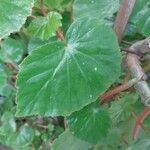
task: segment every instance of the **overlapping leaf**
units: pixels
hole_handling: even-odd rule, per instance
[[[113,16],[114,13],[117,12],[117,11],[119,7],[119,0],[75,0],[74,3],[73,7],[74,9],[74,15],[76,19],[81,18],[87,17],[88,18],[93,18],[104,19],[108,19]]]
[[[144,150],[149,150],[150,148],[150,142],[149,138],[145,138],[141,139],[137,141],[127,148],[127,150],[139,150],[143,149]]]
[[[75,112],[70,116],[68,118],[68,125],[70,129],[74,134],[76,136],[81,139],[89,142],[92,143],[96,144],[97,143],[106,136],[111,125],[111,123],[110,119],[106,111],[100,109],[100,107],[98,103],[94,103],[77,112]]]
[[[32,129],[27,125],[24,125],[20,127],[19,131],[16,130],[16,124],[13,114],[9,112],[5,112],[2,117],[1,119],[2,123],[2,125],[0,127],[0,143],[1,143],[7,146],[11,147],[15,149],[21,149],[26,147],[32,142],[34,134]]]
[[[52,148],[52,150],[88,150],[92,148],[92,145],[75,137],[74,137],[70,131],[68,130],[66,131],[62,134],[59,136],[59,138],[54,141]]]
[[[150,37],[150,1],[148,0],[137,0],[132,14],[131,19],[130,21],[134,24],[135,24],[138,30],[138,32],[148,37],[149,35]]]
[[[17,95],[17,106],[18,104],[17,115],[20,116],[28,116],[36,114],[47,116],[68,115],[75,111],[80,109],[89,104],[97,99],[99,95],[106,91],[109,86],[118,78],[120,71],[121,56],[120,55],[119,48],[116,37],[112,29],[106,26],[101,24],[96,20],[83,20],[85,19],[76,21],[72,24],[67,33],[65,41],[61,42],[60,41],[51,43],[43,46],[39,48],[26,58],[22,64],[20,70],[17,81],[18,92]]]
[[[134,112],[134,107],[135,107],[134,105],[137,100],[138,100],[138,95],[136,94],[125,92],[127,93],[122,94],[121,97],[120,99],[119,97],[119,100],[113,102],[111,106],[108,110],[108,111],[113,122],[115,124],[119,123],[120,121],[124,121],[130,117],[132,112]]]
[[[51,12],[45,17],[41,17],[43,16],[38,17],[34,20],[33,21],[28,28],[28,32],[31,33],[29,34],[35,37],[40,38],[44,40],[48,40],[51,37],[56,35],[56,31],[62,24],[61,25],[61,20],[62,18],[60,14],[56,12]]]
[[[25,23],[27,16],[31,15],[31,11],[33,6],[33,0],[0,0],[0,19],[1,17],[0,26],[0,39],[5,37],[9,35],[9,34],[14,32],[19,31],[19,30],[24,23]]]
[[[21,60],[24,49],[24,48],[23,44],[21,40],[16,40],[11,38],[7,38],[2,44],[0,51],[0,59],[4,62],[17,63]]]

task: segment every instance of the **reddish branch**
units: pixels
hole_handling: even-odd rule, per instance
[[[101,101],[101,104],[103,104],[110,101],[111,97],[112,98],[119,93],[128,89],[134,85],[138,80],[136,79],[137,78],[133,79],[126,83],[117,87],[112,90],[110,90],[110,91],[105,93],[105,94],[100,97]]]
[[[136,0],[122,0],[122,2],[119,10],[117,16],[116,21],[114,27],[114,29],[118,37],[118,39],[119,43],[120,43],[123,37],[123,34],[129,18],[131,14]],[[127,88],[132,87],[127,84],[129,83],[127,83],[122,85],[118,87],[117,87],[111,91],[107,92],[103,95],[100,98],[102,102],[103,103],[109,101],[109,99],[113,97],[115,95],[123,91],[129,89]]]
[[[62,41],[65,39],[63,33],[59,28],[56,32],[58,38]]]
[[[141,129],[142,128],[146,131],[145,127],[143,125],[144,120],[150,115],[150,108],[149,107],[145,107],[144,111],[137,117],[133,112],[132,114],[136,121],[133,131],[132,135],[134,140],[137,139],[138,136]]]
[[[116,20],[114,27],[114,29],[118,37],[118,41],[121,42],[125,28],[128,22],[128,20],[132,12],[134,5],[136,1],[137,0],[122,0],[121,7],[120,5],[120,10],[118,12]]]

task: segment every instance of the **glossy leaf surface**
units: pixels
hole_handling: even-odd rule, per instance
[[[68,115],[75,111],[80,109],[97,99],[99,95],[103,93],[116,79],[119,75],[120,69],[121,58],[117,41],[116,37],[112,29],[106,26],[101,24],[95,20],[84,20],[79,20],[72,24],[67,33],[66,38],[64,42],[54,42],[45,45],[41,47],[35,51],[29,56],[25,59],[21,66],[17,81],[18,92],[17,97],[17,102],[18,106],[17,113],[18,116],[27,116],[31,115],[38,114],[45,116]],[[85,25],[85,21],[88,23]]]

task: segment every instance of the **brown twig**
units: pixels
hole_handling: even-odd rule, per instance
[[[74,15],[73,6],[74,0],[72,0],[71,4],[71,8],[70,13],[71,11],[70,19],[72,23],[74,20]]]
[[[43,16],[47,16],[47,14],[45,10],[44,4],[44,0],[41,0],[40,2],[40,6],[41,12]]]
[[[136,82],[137,82],[139,81],[135,78],[136,79],[133,79],[128,82],[117,87],[112,90],[110,90],[110,91],[105,93],[105,94],[100,97],[101,103],[102,104],[103,104],[110,101],[110,99],[116,95],[117,94],[128,89],[133,86]]]
[[[117,15],[116,21],[114,27],[114,29],[118,37],[118,41],[121,42],[121,39],[122,41],[124,31],[127,24],[130,16],[132,12],[134,5],[136,1],[137,0],[122,0],[120,8]]]
[[[145,107],[144,111],[140,114],[141,115],[137,117],[134,112],[133,114],[132,112],[132,114],[136,121],[135,126],[134,125],[132,136],[134,140],[137,139],[138,136],[141,129],[141,128],[145,129],[143,130],[146,131],[146,129],[143,124],[144,120],[150,115],[150,108],[149,107]]]
[[[63,31],[62,33],[61,29],[58,29],[56,32],[58,38],[62,41],[65,39],[64,36]]]

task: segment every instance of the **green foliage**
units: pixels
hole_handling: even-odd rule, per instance
[[[94,103],[77,112],[75,112],[71,115],[68,118],[68,125],[70,129],[73,133],[73,134],[79,138],[83,139],[84,141],[88,141],[88,142],[96,144],[97,143],[103,138],[106,136],[111,125],[111,123],[110,119],[106,111],[100,109],[98,103]]]
[[[131,18],[131,22],[136,26],[138,32],[148,37],[150,34],[150,27],[149,29],[150,25],[150,1],[148,0],[137,0],[135,6],[135,7],[132,14]]]
[[[24,46],[21,40],[16,40],[11,38],[7,38],[2,44],[0,51],[1,55],[0,54],[0,59],[4,62],[17,63],[21,60],[24,49]]]
[[[27,125],[26,124],[20,127],[19,132],[17,132],[16,127],[16,123],[14,119],[14,116],[9,112],[5,112],[2,117],[1,120],[3,123],[3,124],[0,128],[0,142],[5,145],[8,146],[9,146],[13,148],[18,149],[26,147],[32,142],[34,134],[32,129]]]
[[[57,29],[62,25],[61,22],[62,17],[61,16],[59,13],[54,12],[50,12],[49,15],[48,13],[46,17],[44,17],[40,16],[33,20],[29,27],[28,28],[28,32],[29,32],[31,36],[40,38],[40,39],[44,40],[48,40],[51,36],[55,36],[57,34],[55,34]]]
[[[31,15],[31,10],[33,6],[33,0],[28,0],[22,1],[16,0],[10,1],[12,0],[5,1],[7,0],[0,0],[0,18],[1,18],[0,25],[0,39],[1,39],[7,36],[11,33],[19,31],[19,30],[25,22],[27,17],[27,16]]]
[[[74,136],[73,135],[68,129],[67,131],[66,131],[62,134],[60,135],[58,139],[56,139],[52,147],[52,150],[63,150],[61,149],[66,150],[90,150],[92,146],[92,145],[86,142],[79,139]]]
[[[128,89],[114,96],[109,99],[110,103],[100,104],[100,97],[106,92],[122,84],[127,77],[128,72],[124,60],[124,53],[120,52],[120,47],[128,48],[127,42],[118,44],[117,37],[112,28],[116,18],[116,15],[119,9],[120,0],[33,0],[0,0],[0,77],[0,149],[5,148],[15,150],[111,150],[150,150],[150,144],[149,140],[150,134],[150,119],[147,117],[143,124],[143,129],[139,130],[138,139],[133,141],[133,130],[135,123],[134,113],[139,115],[143,112],[144,107],[140,100],[140,98],[133,88]],[[133,42],[150,36],[150,0],[137,0],[124,34],[124,40]],[[149,64],[147,59],[143,59],[142,66],[149,71]]]
[[[114,123],[115,124],[120,123],[118,122],[123,121],[129,118],[131,114],[134,110],[136,101],[138,100],[138,95],[133,93],[125,93],[115,102],[113,102],[111,106],[108,110],[109,113],[111,118]]]
[[[119,9],[119,0],[81,0],[83,1],[79,0],[75,0],[74,5],[74,12],[75,18],[92,18],[102,19],[106,19],[106,20],[111,18],[115,12]]]
[[[27,116],[37,114],[44,116],[50,116],[67,115],[71,113],[76,110],[78,110],[90,103],[94,101],[98,98],[99,94],[103,93],[116,79],[118,77],[120,70],[120,65],[121,59],[117,42],[116,38],[114,34],[110,28],[101,24],[95,20],[86,20],[87,24],[84,25],[85,20],[80,20],[73,23],[67,32],[65,42],[54,42],[45,45],[41,47],[35,51],[22,63],[20,71],[18,75],[17,86],[18,86],[17,101],[18,107],[17,112],[17,116]],[[108,73],[110,72],[114,73],[111,75]],[[34,89],[34,92],[29,92]],[[109,43],[109,45],[105,44]]]

